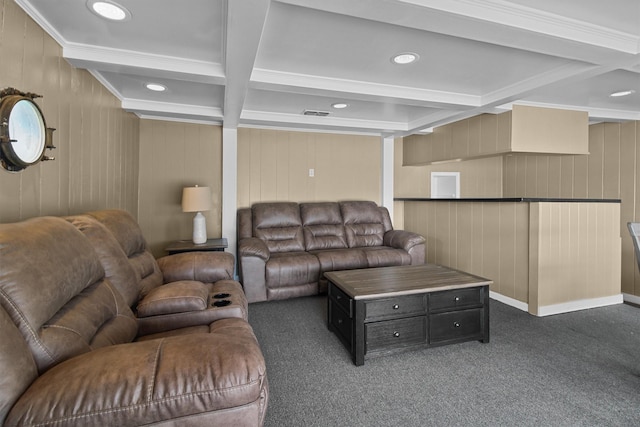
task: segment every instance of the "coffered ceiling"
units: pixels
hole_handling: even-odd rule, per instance
[[[145,118],[222,124],[226,127],[251,126],[354,132],[401,136],[485,112],[502,112],[515,103],[584,110],[589,112],[591,120],[640,120],[640,2],[636,0],[254,0],[115,0],[131,13],[123,23],[106,20],[93,13],[85,0],[14,0],[62,46],[64,58],[76,67],[86,68],[122,102],[122,108]],[[409,65],[396,65],[391,58],[402,52],[416,53],[419,59]],[[166,86],[165,92],[153,92],[144,87],[148,81]],[[626,97],[610,97],[611,92],[636,90]],[[331,106],[337,102],[349,104],[341,110]],[[321,115],[303,115],[306,109]]]

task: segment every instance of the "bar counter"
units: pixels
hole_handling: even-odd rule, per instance
[[[394,211],[404,219],[403,229],[422,234],[427,240],[426,261],[457,269],[493,280],[491,291],[492,298],[539,316],[549,315],[622,302],[621,275],[620,199],[517,198],[473,198],[457,199],[395,198]]]

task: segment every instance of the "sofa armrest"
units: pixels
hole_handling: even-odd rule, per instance
[[[266,288],[266,264],[270,257],[270,252],[265,242],[257,238],[245,238],[238,241],[238,268],[240,278],[248,303],[266,301],[267,297]]]
[[[234,273],[235,258],[231,253],[223,252],[185,252],[161,257],[157,261],[164,278],[164,282],[167,283],[185,280],[200,281],[206,283],[214,283],[219,280],[233,279]]]
[[[384,245],[409,251],[413,247],[417,245],[425,243],[425,238],[419,234],[402,230],[391,230],[386,232],[384,236]]]
[[[411,265],[425,264],[425,243],[426,239],[422,236],[416,233],[403,230],[390,230],[385,233],[383,245],[405,250],[412,258]]]
[[[238,319],[223,319],[227,326],[208,334],[194,334],[105,347],[73,358],[54,367],[35,380],[16,402],[6,420],[6,425],[49,425],[76,424],[100,426],[131,425],[144,425],[179,419],[188,424],[189,417],[198,417],[205,421],[217,411],[254,405],[257,413],[266,404],[267,390],[266,371],[263,356],[253,333],[245,322]],[[231,424],[234,419],[232,414],[230,419],[212,419],[210,424]],[[252,414],[256,420],[259,414]]]
[[[270,256],[270,252],[266,244],[263,240],[253,237],[251,238],[247,238],[240,240],[238,247],[238,257],[245,257],[252,256],[260,258],[265,262],[269,260]]]

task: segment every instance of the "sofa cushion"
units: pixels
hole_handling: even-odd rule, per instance
[[[207,308],[208,296],[208,288],[203,283],[194,281],[177,281],[158,287],[149,292],[137,306],[137,313],[138,317],[143,317],[203,310]]]
[[[306,251],[325,249],[336,249],[347,248],[347,245],[343,223],[338,203],[326,202],[324,203],[300,203],[300,215],[302,220],[305,246]]]
[[[291,253],[281,253],[273,254],[266,265],[266,284],[267,288],[276,288],[310,284],[318,281],[319,273],[319,262],[315,255],[305,252],[293,252]]]
[[[154,257],[148,249],[141,228],[131,214],[123,210],[112,209],[108,210],[93,211],[86,214],[94,218],[104,225],[112,234],[119,243],[134,270],[136,271],[139,277],[139,295],[138,300],[142,298],[153,289],[163,284],[164,280],[161,272]]]
[[[7,414],[17,399],[29,386],[38,376],[37,368],[29,348],[23,337],[8,315],[5,310],[0,307],[0,370],[2,373],[0,376],[0,425],[5,425],[4,421]]]
[[[140,292],[139,281],[140,283],[140,276],[128,261],[127,256],[124,252],[120,244],[109,230],[101,223],[91,216],[85,215],[78,215],[65,218],[87,237],[100,259],[106,276],[121,294],[131,308],[138,301]]]
[[[251,407],[250,411],[243,411],[236,416],[248,426],[250,422],[241,417],[247,412],[253,417],[255,425],[261,425],[267,398],[267,377],[263,356],[250,326],[241,319],[224,319],[211,326],[209,333],[199,333],[113,346],[79,356],[55,367],[37,379],[17,402],[8,415],[7,425],[60,425],[123,426],[144,425],[173,420],[170,425],[201,425],[196,422],[192,424],[181,417],[200,415],[203,425],[232,425],[235,417],[207,420],[207,416],[216,416],[214,411]]]
[[[331,249],[327,250],[311,251],[318,259],[320,264],[320,279],[325,272],[363,268],[368,268],[368,260],[363,250],[353,248],[351,249]]]
[[[276,203],[261,203],[253,205],[253,216],[252,220],[254,236],[263,240],[266,244],[271,253],[303,251],[304,249],[302,226],[298,204],[291,202],[280,202]]]
[[[382,215],[379,208],[374,202],[366,201],[350,201],[346,202],[340,202],[340,207],[344,223],[347,241],[349,248],[358,247],[381,246],[383,243],[385,229]]]
[[[18,327],[29,346],[40,372],[76,355],[104,346],[132,341],[137,331],[137,325],[130,309],[120,294],[109,281],[104,279],[104,270],[94,249],[81,232],[62,218],[42,217],[13,224],[0,224],[0,257],[4,266],[0,271],[0,303]]]

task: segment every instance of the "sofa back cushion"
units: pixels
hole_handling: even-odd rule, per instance
[[[164,278],[155,258],[148,249],[147,243],[137,222],[129,213],[123,210],[102,210],[87,213],[106,227],[118,242],[128,259],[130,264],[137,274],[139,278],[139,300],[145,296],[153,289],[163,284]]]
[[[344,222],[347,243],[349,247],[359,247],[382,246],[385,229],[383,218],[380,209],[374,202],[368,201],[347,201],[345,202],[339,202],[342,215]]]
[[[307,251],[327,249],[340,249],[347,248],[346,236],[339,204],[338,203],[328,202],[320,202],[316,203],[300,203],[300,214],[302,219],[305,248]]]
[[[9,411],[15,402],[38,376],[37,368],[28,346],[20,332],[14,324],[5,310],[0,307],[0,372],[3,372],[0,376],[0,425],[4,425],[5,419]]]
[[[98,256],[105,271],[105,275],[113,285],[120,293],[131,308],[138,302],[140,292],[140,277],[129,262],[127,257],[119,243],[108,229],[94,218],[87,215],[78,215],[64,218],[82,232],[92,245]]]
[[[132,341],[137,332],[137,324],[129,307],[119,293],[104,276],[104,270],[94,249],[80,231],[62,218],[41,217],[14,224],[0,224],[0,303],[18,328],[29,347],[40,373],[67,359],[95,348]]]
[[[270,252],[274,253],[304,251],[302,225],[299,208],[298,204],[293,202],[276,202],[272,203],[262,203],[254,204],[252,208],[252,217],[253,235],[265,242]]]

